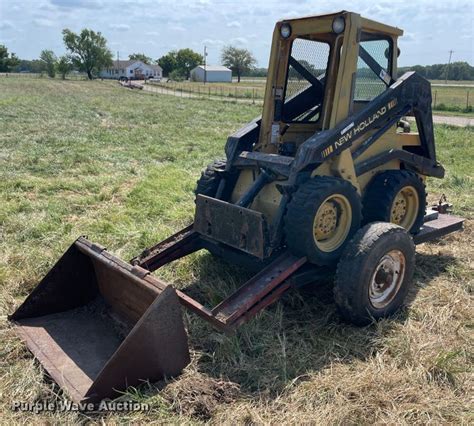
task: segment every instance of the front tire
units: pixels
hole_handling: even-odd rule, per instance
[[[360,227],[361,219],[361,202],[356,190],[350,183],[340,178],[323,176],[317,176],[302,184],[293,195],[288,205],[284,221],[286,242],[290,251],[299,256],[306,256],[310,262],[321,266],[335,264],[339,258],[346,243]]]
[[[345,249],[337,268],[334,290],[335,301],[341,315],[346,321],[359,325],[366,325],[377,319],[387,317],[395,313],[403,304],[412,283],[415,261],[415,246],[412,239],[405,229],[397,225],[384,222],[377,222],[367,225],[358,231]]]
[[[420,177],[416,173],[405,170],[389,170],[376,175],[369,184],[363,202],[363,211],[364,223],[380,221],[394,223],[401,226],[412,234],[418,233],[423,223],[426,210],[426,194],[424,184]]]
[[[200,194],[211,197],[215,197],[222,177],[222,173],[226,167],[226,160],[214,160],[213,163],[209,164],[206,168],[201,174],[201,176],[197,182],[197,185],[195,191],[196,196]]]

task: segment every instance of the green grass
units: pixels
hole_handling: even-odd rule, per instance
[[[209,83],[205,84],[197,82],[162,82],[154,85],[159,87],[163,87],[174,90],[192,93],[201,97],[219,97],[241,99],[249,99],[262,100],[264,97],[266,79],[247,79],[251,81],[242,80],[241,83]],[[457,87],[453,85],[445,86],[432,86],[433,109],[439,114],[446,112],[452,112],[463,115],[466,114],[472,114],[474,101],[474,87]]]
[[[432,89],[433,109],[441,111],[446,110],[446,111],[465,112],[473,112],[474,96],[474,87],[466,88],[468,87],[442,86],[433,86]]]
[[[191,314],[185,313],[193,361],[184,374],[159,391],[161,384],[146,384],[125,396],[151,404],[150,412],[90,416],[78,413],[29,413],[11,412],[12,401],[58,401],[67,398],[45,375],[12,331],[6,319],[77,236],[85,234],[125,260],[193,221],[193,188],[202,168],[214,158],[222,157],[226,135],[261,113],[258,106],[182,98],[122,89],[111,83],[10,78],[0,80],[0,354],[0,423],[103,421],[140,422],[286,423],[469,422],[469,391],[472,387],[472,356],[469,352],[473,309],[469,297],[472,285],[472,220],[467,221],[466,231],[418,248],[415,299],[410,309],[389,320],[364,328],[356,328],[340,322],[327,282],[322,287],[289,294],[231,337],[222,335]],[[430,180],[428,186],[431,202],[444,192],[455,205],[456,212],[473,219],[473,130],[436,126],[437,154],[447,170],[446,180]],[[248,274],[201,252],[161,269],[158,275],[179,287],[187,287],[197,299],[216,302],[242,282]]]

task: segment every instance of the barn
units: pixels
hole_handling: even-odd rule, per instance
[[[192,81],[202,82],[206,81],[207,82],[232,82],[232,71],[228,68],[224,66],[200,65],[191,70],[190,77]]]

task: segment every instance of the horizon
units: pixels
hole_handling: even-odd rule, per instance
[[[62,29],[67,28],[78,33],[84,27],[103,33],[115,58],[126,59],[131,53],[142,53],[156,60],[170,51],[188,47],[201,54],[206,45],[208,53],[207,61],[209,65],[219,65],[222,47],[229,45],[249,49],[257,59],[257,68],[267,68],[274,23],[280,19],[308,15],[322,14],[344,9],[344,2],[338,0],[316,7],[306,0],[295,3],[287,1],[263,0],[257,4],[245,0],[238,2],[227,0],[162,1],[142,0],[24,0],[12,5],[5,0],[0,0],[0,42],[21,59],[37,59],[42,49],[49,49],[60,55],[66,52],[62,38]],[[474,2],[460,0],[452,2],[451,6],[423,1],[413,4],[406,0],[394,4],[384,0],[375,5],[366,0],[353,2],[351,9],[365,17],[404,29],[404,35],[399,39],[400,55],[399,66],[446,64],[452,51],[451,62],[463,62],[474,63],[474,36],[472,26],[474,15]]]

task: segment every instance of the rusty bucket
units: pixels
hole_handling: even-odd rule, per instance
[[[39,361],[58,384],[65,389],[75,402],[96,402],[106,397],[112,397],[130,386],[136,385],[145,380],[154,381],[179,374],[190,361],[187,337],[183,323],[181,309],[176,292],[173,288],[154,277],[147,270],[124,262],[107,252],[104,248],[81,237],[70,247],[19,308],[9,318],[15,325],[16,331]]]

